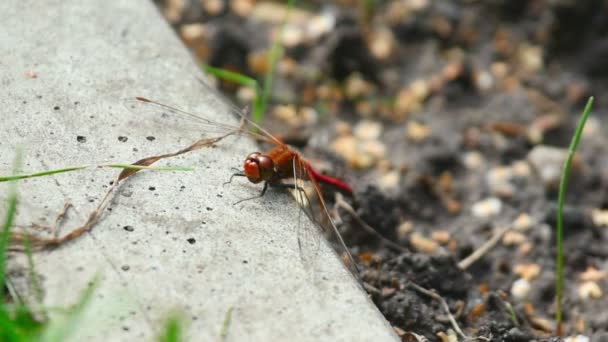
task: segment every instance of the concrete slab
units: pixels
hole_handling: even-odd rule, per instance
[[[126,181],[107,213],[92,232],[55,250],[35,254],[37,272],[42,275],[46,305],[57,307],[72,305],[96,274],[101,279],[92,304],[75,340],[102,341],[126,341],[153,340],[167,314],[173,310],[181,311],[189,322],[188,333],[192,341],[218,341],[225,315],[232,308],[232,320],[225,339],[229,341],[397,341],[397,336],[326,244],[322,244],[313,278],[300,262],[296,239],[297,206],[287,194],[271,191],[267,197],[234,206],[236,200],[257,194],[260,188],[240,180],[222,187],[233,167],[240,167],[244,155],[256,148],[250,140],[231,138],[216,148],[181,156],[164,164],[195,166],[195,172],[143,172]],[[197,81],[200,72],[174,34],[148,1],[7,0],[0,2],[0,118],[0,174],[8,175],[16,146],[24,147],[24,171],[37,171],[66,166],[108,162],[131,162],[149,155],[177,150],[201,136],[195,127],[164,127],[126,110],[120,100],[132,96],[145,96],[211,116],[222,122],[236,122]],[[76,205],[62,231],[66,232],[82,223],[116,176],[117,170],[96,169],[19,182],[20,201],[18,224],[51,223],[66,201]],[[13,257],[10,266],[15,269],[23,260]],[[0,197],[4,199],[7,184],[0,184]]]

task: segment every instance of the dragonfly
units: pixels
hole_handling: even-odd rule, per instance
[[[269,187],[293,189],[293,193],[299,206],[299,216],[303,212],[313,221],[314,225],[303,224],[298,216],[297,238],[300,256],[306,267],[314,264],[319,248],[320,233],[310,230],[319,227],[324,235],[331,237],[341,252],[342,260],[355,276],[358,270],[353,258],[329,213],[320,184],[325,184],[349,195],[353,194],[352,188],[344,181],[318,172],[300,153],[248,118],[245,111],[232,104],[216,90],[201,81],[204,87],[209,91],[236,116],[240,119],[240,125],[231,125],[212,121],[203,115],[190,112],[144,97],[131,98],[124,101],[125,106],[132,112],[138,115],[152,116],[156,118],[178,117],[196,125],[196,129],[205,134],[216,134],[216,137],[202,139],[177,152],[143,159],[134,164],[148,166],[160,159],[187,153],[209,145],[210,141],[214,144],[231,135],[245,135],[273,146],[268,152],[254,152],[246,156],[242,169],[232,174],[226,183],[231,183],[234,177],[244,177],[253,184],[263,183],[262,191],[258,196],[242,199],[234,204],[263,196]],[[318,215],[304,188],[311,189],[319,210]],[[122,173],[136,172],[138,170],[126,170]]]

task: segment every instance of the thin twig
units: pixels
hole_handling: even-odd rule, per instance
[[[409,287],[440,302],[443,308],[446,312],[450,322],[454,330],[463,338],[467,340],[474,340],[479,339],[489,341],[491,340],[482,336],[470,337],[465,334],[464,333],[459,326],[451,312],[447,303],[440,295],[435,292],[431,290],[426,289],[412,282],[408,282],[408,287]]]
[[[458,263],[458,267],[463,270],[465,270],[482,257],[492,249],[500,240],[504,234],[512,228],[510,225],[501,229],[496,233],[495,233],[493,237],[487,241],[481,246],[471,254],[462,260]]]

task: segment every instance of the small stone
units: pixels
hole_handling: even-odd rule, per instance
[[[451,236],[449,231],[443,230],[437,230],[432,232],[431,237],[433,240],[440,244],[444,245],[450,242]]]
[[[294,105],[279,105],[275,106],[272,112],[273,116],[274,116],[284,122],[289,123],[295,123],[297,120],[297,116],[296,109]]]
[[[582,335],[578,334],[580,335],[566,337],[564,340],[564,342],[590,342],[590,338],[586,336]]]
[[[253,10],[255,5],[255,1],[253,0],[231,0],[230,5],[231,10],[236,14],[242,17],[246,17],[250,15],[251,14]]]
[[[592,298],[598,298],[602,297],[603,293],[601,289],[597,283],[593,281],[587,281],[578,286],[578,291],[579,297],[584,300]]]
[[[596,281],[594,282],[600,281],[606,278],[606,273],[605,271],[601,271],[597,269],[594,267],[590,266],[583,272],[579,275],[580,279],[584,281]]]
[[[340,137],[339,137],[333,141],[332,146],[332,150],[342,157],[350,163],[353,164],[354,159],[357,157],[358,153],[357,143],[357,139],[353,136],[349,135],[345,135]]]
[[[491,197],[475,203],[474,203],[471,209],[473,216],[480,218],[488,218],[496,215],[500,213],[502,208],[502,202],[499,198]]]
[[[395,50],[396,42],[394,37],[392,31],[387,28],[383,28],[376,30],[371,33],[371,40],[369,48],[372,55],[381,61],[387,60],[391,56]]]
[[[397,235],[400,240],[402,240],[406,238],[409,233],[413,230],[413,223],[410,221],[405,221],[400,224],[397,229]]]
[[[415,249],[420,252],[431,254],[435,252],[440,246],[434,241],[425,237],[421,234],[417,232],[413,232],[410,236],[410,242]]]
[[[512,231],[507,231],[504,235],[502,239],[502,241],[505,246],[509,246],[520,245],[525,242],[527,241],[527,240],[526,236],[519,232],[514,231],[510,230]]]
[[[236,97],[240,103],[251,103],[254,99],[256,95],[256,91],[253,87],[245,86],[241,86],[243,87],[239,87],[236,93]]]
[[[488,91],[493,87],[494,83],[494,79],[491,73],[487,71],[481,71],[476,74],[475,81],[477,88],[481,91]]]
[[[562,171],[562,167],[567,157],[568,153],[566,149],[543,145],[536,146],[528,153],[527,158],[539,175],[541,179],[546,186],[553,186],[559,183]]]
[[[523,178],[527,178],[531,175],[531,171],[529,163],[525,161],[521,160],[520,161],[516,161],[511,165],[511,169],[514,176],[517,177]]]
[[[361,75],[357,74],[352,74],[346,81],[345,90],[345,94],[347,98],[351,99],[355,99],[363,96],[369,94],[372,88],[371,84],[364,80]]]
[[[374,140],[379,138],[383,130],[383,127],[381,123],[377,121],[367,120],[362,120],[354,127],[354,134],[358,139],[365,140]]]
[[[503,187],[510,185],[513,186],[509,183],[512,177],[512,172],[511,168],[503,166],[499,166],[491,169],[487,172],[486,177],[486,182],[491,191],[494,192]]]
[[[476,151],[472,151],[470,152],[466,152],[464,155],[463,159],[463,163],[467,169],[472,170],[478,170],[484,166],[485,164],[485,160],[482,154]]]
[[[525,279],[518,279],[513,283],[510,291],[513,298],[517,300],[522,300],[526,298],[529,293],[531,289],[531,285],[529,281]]]
[[[428,82],[424,80],[420,79],[416,79],[418,80],[415,80],[411,83],[409,88],[413,96],[421,102],[427,98],[430,92],[430,88]]]
[[[543,67],[543,51],[542,47],[538,46],[533,46],[526,44],[522,44],[519,50],[519,60],[525,70],[529,72],[535,72],[541,70]]]
[[[308,26],[308,36],[311,40],[315,41],[319,37],[332,30],[335,25],[335,14],[328,12],[320,15],[315,16],[309,21]]]
[[[283,28],[282,37],[282,42],[285,47],[292,48],[302,43],[304,39],[304,35],[303,28],[295,25],[287,25]]]
[[[350,124],[344,121],[340,121],[336,123],[335,130],[337,134],[338,135],[342,136],[347,135],[351,135],[352,133],[352,128]]]
[[[407,125],[406,131],[406,135],[408,139],[414,142],[421,142],[428,138],[431,134],[431,130],[430,126],[414,121],[410,121]]]
[[[224,1],[220,0],[203,0],[202,3],[203,7],[206,12],[212,16],[216,16],[220,14],[224,9]]]
[[[386,154],[386,146],[381,142],[377,140],[372,140],[370,141],[366,141],[361,144],[361,152],[362,152],[371,156],[377,160],[380,159],[384,158]]]
[[[506,63],[502,62],[496,62],[491,64],[490,69],[491,72],[495,78],[501,79],[505,78],[507,74],[509,71],[509,67]]]
[[[527,255],[533,250],[534,246],[533,244],[527,241],[523,243],[517,248],[517,251],[518,255],[523,256]]]
[[[531,264],[519,264],[514,267],[514,273],[521,277],[521,278],[525,279],[529,281],[532,280],[537,277],[540,273],[541,269],[540,265],[533,263]]]
[[[530,228],[532,221],[531,217],[526,213],[521,213],[516,219],[513,223],[513,228],[518,231],[524,231]]]
[[[392,170],[383,175],[379,178],[379,185],[381,189],[387,191],[397,189],[399,182],[400,178],[400,174],[398,170]]]
[[[594,225],[599,227],[601,226],[605,227],[608,226],[608,210],[597,209],[593,209],[591,212],[592,220],[594,224]]]
[[[268,50],[257,50],[250,52],[247,56],[247,63],[249,67],[254,74],[262,75],[267,73],[270,68],[269,57]],[[246,87],[252,89],[254,87]]]

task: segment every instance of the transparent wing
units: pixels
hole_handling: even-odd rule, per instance
[[[227,108],[229,112],[241,121],[241,125],[232,125],[212,120],[206,114],[197,114],[169,105],[143,97],[136,97],[124,99],[123,104],[128,110],[144,120],[150,120],[161,125],[175,124],[185,126],[190,126],[194,124],[202,133],[221,134],[225,134],[231,132],[236,132],[249,135],[256,139],[268,141],[277,144],[281,144],[274,137],[255,123],[248,119],[246,114],[240,109],[233,104],[216,90],[201,80],[200,83],[204,90],[208,95],[205,100],[211,109]]]
[[[298,155],[294,159],[294,177],[296,186],[295,189],[296,198],[301,207],[298,223],[298,244],[302,261],[309,267],[314,268],[320,248],[320,238],[321,234],[328,238],[347,267],[352,272],[355,277],[358,277],[358,270],[353,258],[343,239],[333,221],[326,207],[318,181],[314,177],[314,173],[307,161],[306,161]],[[306,224],[302,223],[302,212],[312,220],[315,225]],[[309,187],[310,193],[306,193],[305,183],[305,179],[309,180]]]
[[[293,158],[293,170],[294,186],[293,193],[299,206],[297,232],[297,239],[300,257],[303,264],[309,271],[314,272],[318,254],[320,249],[320,237],[321,233],[317,231],[317,227],[321,227],[320,222],[315,215],[313,205],[308,194],[306,192],[306,185],[302,177],[305,171],[299,158]],[[313,223],[313,226],[309,222],[305,222],[307,216]]]

